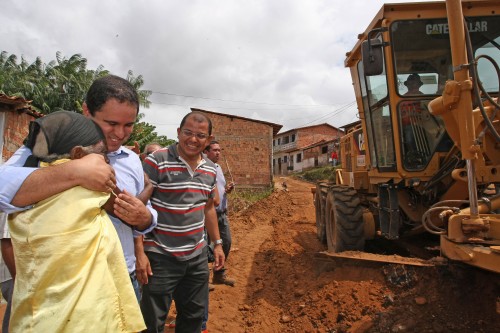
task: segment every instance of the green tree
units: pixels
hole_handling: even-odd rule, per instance
[[[68,59],[62,56],[60,52],[56,52],[56,59],[46,64],[38,56],[31,65],[22,56],[19,62],[16,55],[1,51],[0,56],[0,93],[12,96],[19,96],[32,101],[31,105],[36,111],[45,114],[61,110],[72,110],[82,113],[82,105],[87,91],[94,80],[110,73],[101,65],[94,70],[87,69],[87,59],[78,54],[73,55]],[[138,120],[143,119],[143,114],[139,114],[134,131],[129,142],[139,141],[142,149],[145,144],[154,141],[163,145],[174,141],[168,139],[164,136],[160,136],[154,131],[156,126]],[[140,107],[147,108],[151,105],[149,98],[153,92],[141,88],[144,83],[143,75],[134,76],[133,72],[129,70],[126,78],[138,90]]]
[[[133,146],[136,141],[139,145],[141,153],[147,144],[155,142],[165,147],[175,142],[175,140],[169,139],[165,136],[160,136],[154,131],[156,127],[148,123],[139,120],[143,119],[144,115],[143,113],[139,113],[137,121],[138,120],[135,124],[134,131],[128,141],[127,145]]]

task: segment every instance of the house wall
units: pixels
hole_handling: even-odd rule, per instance
[[[2,153],[1,157],[3,162],[9,159],[14,153],[23,143],[24,139],[27,137],[29,130],[29,125],[30,121],[34,120],[35,118],[27,113],[14,111],[10,111],[8,112],[0,110],[0,113],[3,114],[4,122],[4,126],[0,128],[1,133],[0,133],[3,139],[2,149]]]
[[[231,180],[231,173],[236,185],[243,188],[260,187],[269,187],[272,183],[272,144],[273,130],[271,126],[257,122],[236,118],[229,115],[220,115],[209,113],[204,113],[211,119],[213,127],[212,133],[220,144],[222,149],[221,157],[218,163],[222,168],[227,182]]]
[[[290,152],[282,152],[274,153],[273,157],[274,163],[274,175],[287,175],[294,172],[298,172],[302,171],[303,167],[303,152],[299,150],[297,150]],[[300,153],[301,158],[300,162],[297,162],[297,157]],[[284,161],[286,155],[286,163]]]
[[[315,143],[321,140],[326,140],[326,141],[334,139],[338,136],[339,137],[343,135],[341,131],[325,125],[320,126],[298,130],[298,144],[297,142],[298,147],[305,147]]]
[[[325,145],[321,145],[304,150],[304,156],[303,169],[306,169],[319,166],[325,166],[329,164],[329,158],[331,151],[330,145],[326,144]],[[326,150],[326,153],[322,152]]]
[[[274,153],[273,157],[274,163],[274,175],[286,175],[293,172],[298,172],[313,167],[327,165],[333,146],[328,148],[326,153],[322,154],[321,147],[318,151],[314,150],[309,151],[309,154],[315,154],[307,156],[306,152],[301,149],[322,140],[329,141],[343,135],[343,132],[331,126],[322,124],[324,125],[313,126],[299,129],[280,135],[274,136]],[[296,161],[296,154],[302,154],[302,161],[298,163]],[[292,135],[294,135],[295,140],[292,142]],[[288,142],[286,143],[286,137],[288,137]],[[278,138],[281,143],[278,145]],[[286,162],[283,161],[286,155]],[[293,161],[289,158],[293,156]]]

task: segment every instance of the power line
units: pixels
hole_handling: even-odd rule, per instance
[[[325,121],[330,118],[341,113],[346,110],[347,110],[354,105],[355,105],[356,101],[354,101],[345,105],[340,108],[333,111],[332,112],[322,116],[307,123],[299,127],[304,127],[313,123],[315,123],[321,120],[323,120]]]
[[[303,127],[313,123],[316,123],[320,121],[324,121],[348,110],[356,106],[356,100],[346,104],[335,110],[310,121],[303,125],[298,127]],[[300,110],[300,108],[296,109],[264,109],[262,108],[258,109],[235,107],[226,107],[212,106],[208,107],[200,106],[195,108],[206,109],[235,109],[242,110],[265,111],[277,111],[296,110]],[[169,103],[156,103],[152,102],[152,104],[157,104],[177,106],[195,107],[191,105],[184,105]],[[286,119],[287,121],[303,119],[309,117],[299,117],[301,118]],[[174,125],[176,124],[156,123],[159,125]]]
[[[196,104],[183,104],[169,103],[151,102],[152,104],[161,105],[178,106],[182,107],[197,108],[211,108],[216,109],[237,110],[260,111],[275,111],[300,110],[307,109],[307,106],[294,108],[254,108],[238,107],[216,106],[193,106]],[[311,107],[330,107],[332,106],[316,105],[311,105]]]
[[[216,98],[208,97],[204,97],[189,95],[185,95],[166,92],[158,92],[152,91],[152,94],[156,94],[173,96],[180,97],[200,99],[220,101],[227,102],[241,103],[258,104],[263,105],[286,106],[309,107],[331,107],[336,105],[323,105],[315,104],[311,105],[311,104],[306,105],[288,104],[275,103],[261,102],[252,101],[234,100]]]

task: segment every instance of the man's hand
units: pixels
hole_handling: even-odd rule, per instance
[[[136,273],[138,281],[143,285],[148,283],[149,276],[153,275],[149,260],[144,251],[143,244],[143,235],[134,239],[135,248],[136,264]]]
[[[71,165],[74,170],[74,175],[78,180],[78,184],[83,187],[88,189],[103,192],[111,192],[116,186],[116,180],[114,170],[105,160],[104,156],[97,154],[90,154],[80,159],[70,161]]]
[[[134,141],[134,145],[132,146],[124,146],[127,148],[131,150],[137,154],[139,155],[140,153],[140,147],[138,142],[136,141]]]
[[[209,198],[205,206],[205,224],[206,230],[211,240],[216,240],[220,239],[217,217],[215,210],[214,203],[214,198]],[[213,266],[214,270],[220,270],[224,266],[225,256],[221,244],[216,244],[214,247],[214,264]]]
[[[214,247],[214,259],[215,259],[213,267],[215,271],[219,270],[224,267],[225,257],[222,246],[221,244],[216,244]]]
[[[229,193],[227,194],[231,193],[234,188],[235,184],[234,182],[231,182],[227,184],[225,188],[226,193]]]
[[[144,230],[150,226],[152,218],[151,212],[149,211],[141,200],[133,196],[125,190],[115,198],[114,207],[114,211],[115,215],[123,221],[139,230]]]

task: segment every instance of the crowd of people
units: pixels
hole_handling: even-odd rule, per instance
[[[68,111],[56,112],[38,119],[33,123],[25,143],[0,169],[0,224],[3,261],[0,266],[2,294],[8,303],[1,332],[164,332],[165,321],[173,301],[177,310],[175,332],[207,332],[209,288],[209,261],[213,262],[213,284],[235,285],[235,280],[228,277],[225,265],[231,246],[231,236],[227,214],[227,196],[234,188],[234,181],[227,183],[218,161],[221,155],[221,146],[213,137],[211,120],[204,113],[190,112],[183,118],[177,130],[177,142],[167,147],[149,143],[140,154],[124,146],[132,133],[139,109],[139,99],[136,89],[126,80],[111,74],[93,81],[82,107],[84,115]]]

